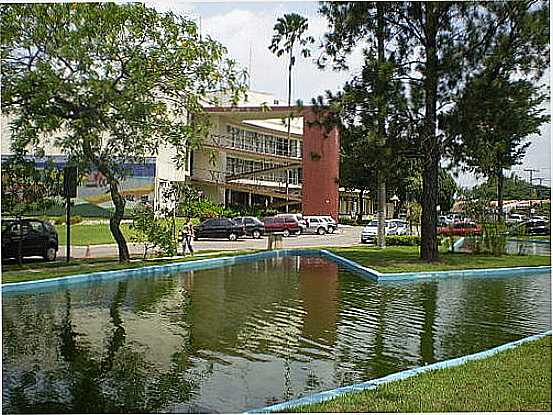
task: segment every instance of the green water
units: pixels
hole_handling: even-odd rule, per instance
[[[162,276],[83,284],[30,293],[3,294],[3,412],[87,412],[238,412],[377,377],[410,368],[475,352],[551,329],[550,274],[541,274],[502,278],[453,278],[427,282],[372,283],[343,270],[333,263],[319,257],[286,257],[222,268]]]

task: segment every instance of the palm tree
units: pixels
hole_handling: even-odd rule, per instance
[[[312,36],[304,35],[308,28],[307,18],[295,13],[291,13],[277,19],[277,22],[273,28],[275,32],[273,36],[269,50],[278,57],[285,54],[289,57],[288,74],[288,107],[291,107],[292,83],[292,69],[295,63],[294,46],[299,45],[301,54],[305,59],[311,55],[307,45],[314,43],[314,39]],[[290,137],[291,119],[292,113],[290,112],[288,117],[287,134],[287,152],[289,157],[290,151]],[[287,168],[286,173],[286,212],[288,212],[289,206],[289,173]]]

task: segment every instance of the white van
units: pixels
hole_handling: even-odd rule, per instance
[[[316,234],[323,235],[327,233],[333,233],[334,229],[327,220],[320,216],[304,216],[303,218],[306,222],[306,227],[304,231],[306,233]],[[332,227],[332,231],[330,230]]]

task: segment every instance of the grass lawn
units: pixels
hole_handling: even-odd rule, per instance
[[[524,344],[514,349],[508,350],[486,359],[469,362],[464,365],[422,374],[400,381],[382,385],[374,390],[346,395],[324,403],[285,410],[288,412],[404,412],[492,412],[536,411],[551,412],[551,335],[545,338]]]
[[[72,245],[82,246],[91,245],[114,244],[116,243],[110,231],[108,224],[92,224],[88,225],[80,224],[75,224],[70,227]],[[66,245],[66,225],[55,225],[58,233],[59,245]],[[128,242],[130,237],[129,225],[125,223],[121,225],[121,229]]]
[[[102,271],[135,268],[170,263],[189,261],[226,256],[231,256],[256,252],[255,250],[233,251],[222,252],[219,250],[215,251],[203,251],[193,256],[188,256],[183,258],[171,259],[153,259],[149,260],[135,259],[129,263],[121,264],[114,258],[78,259],[74,259],[67,263],[63,261],[47,262],[37,262],[29,260],[21,266],[16,263],[2,264],[2,283],[11,283],[44,279],[80,274]]]
[[[419,247],[388,247],[384,250],[374,247],[359,246],[361,247],[327,248],[332,252],[384,273],[433,271],[463,269],[533,266],[551,265],[551,260],[550,256],[530,256],[504,255],[500,257],[495,257],[491,255],[477,255],[458,253],[441,252],[439,261],[435,263],[427,263],[419,260]]]

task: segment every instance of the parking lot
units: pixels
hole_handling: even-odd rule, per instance
[[[342,226],[338,231],[333,234],[317,235],[309,235],[291,236],[283,239],[283,248],[289,248],[311,247],[328,246],[348,246],[360,244],[360,234],[363,227],[355,226]],[[193,247],[196,252],[219,250],[224,251],[231,250],[263,249],[267,248],[267,237],[265,236],[260,239],[254,239],[250,237],[242,237],[235,241],[230,241],[226,239],[202,239],[197,241],[193,241]],[[75,258],[116,256],[118,252],[117,245],[111,245],[71,246],[71,256]],[[143,252],[143,246],[136,244],[129,244],[129,249],[132,254],[139,254]],[[58,257],[64,257],[66,250],[65,246],[60,246],[58,252]]]

